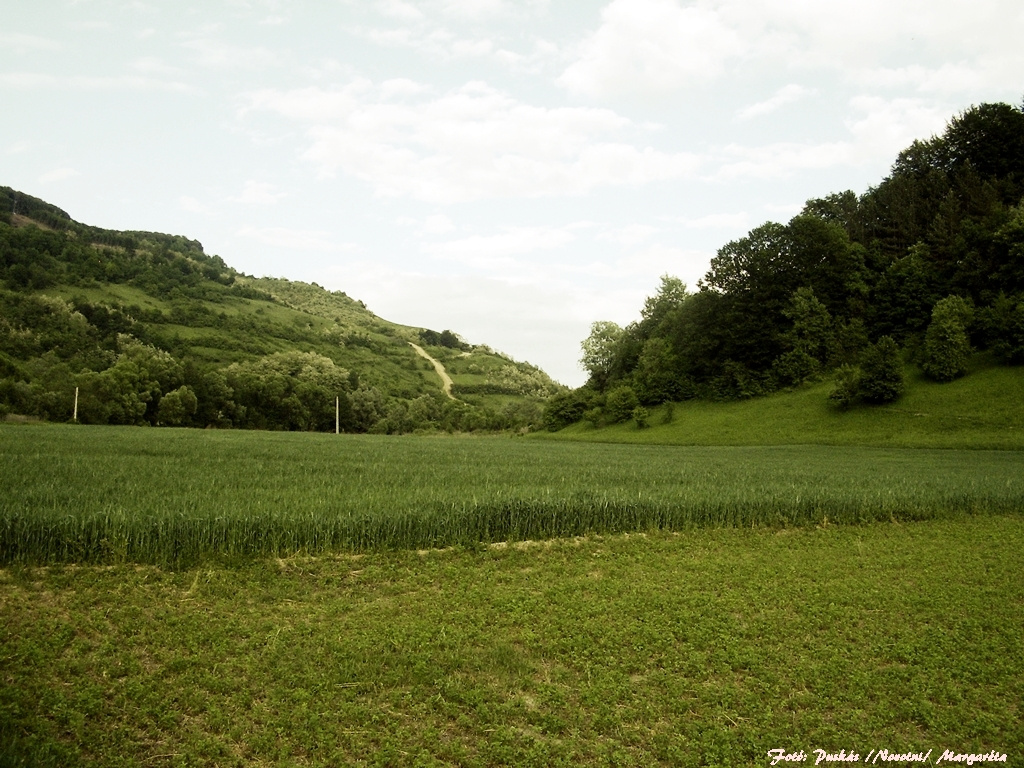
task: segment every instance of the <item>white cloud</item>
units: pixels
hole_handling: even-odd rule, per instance
[[[362,37],[379,46],[408,48],[433,58],[447,60],[486,57],[496,53],[496,46],[492,39],[484,37],[462,37],[444,27],[425,24],[418,24],[408,27],[387,28],[363,27],[354,27],[349,30],[354,34]]]
[[[849,100],[850,116],[846,122],[847,134],[842,139],[824,142],[776,142],[764,145],[729,144],[716,152],[718,168],[710,177],[717,181],[728,181],[747,178],[764,179],[788,178],[802,171],[827,169],[845,166],[856,167],[871,164],[887,164],[916,139],[925,138],[942,131],[950,114],[950,108],[915,98],[886,99],[881,97],[861,95]]]
[[[795,102],[813,93],[813,91],[796,84],[789,84],[778,90],[771,98],[751,105],[741,110],[737,115],[740,120],[746,120],[773,112],[784,106]]]
[[[694,175],[700,159],[688,153],[660,151],[642,142],[648,132],[610,110],[578,107],[546,108],[524,103],[485,84],[476,81],[437,97],[401,100],[387,99],[381,88],[359,79],[340,89],[308,88],[290,91],[263,90],[249,95],[246,111],[270,111],[308,124],[309,146],[301,155],[327,176],[339,171],[371,183],[378,196],[408,196],[439,204],[499,197],[581,194],[606,185],[636,185]]]
[[[358,247],[351,243],[339,242],[329,232],[317,230],[310,230],[276,227],[257,228],[253,227],[245,227],[236,232],[240,236],[253,239],[264,244],[284,249],[304,250],[328,252],[355,251]]]
[[[79,171],[73,168],[67,167],[60,167],[47,172],[41,175],[38,180],[42,183],[51,183],[65,180],[79,175]]]
[[[446,14],[457,18],[478,20],[503,14],[508,10],[505,3],[501,0],[436,0],[433,4]]]
[[[44,51],[56,51],[61,49],[61,44],[54,40],[29,34],[17,33],[0,33],[0,48],[21,55],[29,52]]]
[[[855,143],[855,153],[860,160],[894,160],[896,155],[917,139],[926,139],[943,131],[952,111],[950,107],[914,98],[887,99],[874,96],[858,96],[851,99],[850,107],[861,116],[853,120],[848,126]]]
[[[704,82],[722,72],[727,62],[743,54],[744,46],[738,34],[723,23],[716,11],[703,5],[681,7],[673,0],[614,0],[601,13],[601,27],[581,44],[576,58],[557,81],[570,91],[591,96],[626,94],[641,92],[663,93],[688,85]]]
[[[180,207],[187,212],[202,215],[209,215],[209,208],[197,199],[191,196],[184,195],[179,197],[178,202]]]
[[[58,78],[48,75],[36,73],[22,72],[10,72],[6,73],[0,73],[0,87],[21,90],[34,90],[47,87],[52,87],[58,84]]]
[[[241,47],[219,40],[208,38],[199,38],[183,42],[182,46],[195,52],[198,63],[203,66],[215,69],[259,69],[276,65],[279,60],[278,54],[266,48],[260,47]]]
[[[402,0],[379,0],[373,7],[384,20],[383,24],[348,25],[346,31],[382,47],[406,48],[427,57],[447,62],[470,59],[485,59],[504,65],[515,71],[538,73],[545,62],[560,58],[558,47],[539,39],[524,43],[521,30],[534,28],[528,24],[546,9],[546,1],[506,3],[501,0],[430,0],[416,4]],[[511,49],[524,45],[533,49],[526,52]]]
[[[576,237],[573,230],[579,228],[572,225],[558,227],[509,227],[497,234],[481,236],[477,235],[444,242],[424,244],[423,250],[432,255],[456,261],[470,266],[498,269],[519,264],[511,257],[526,255],[537,251],[554,249],[573,241]]]
[[[494,52],[494,59],[511,70],[518,72],[536,75],[542,74],[548,65],[558,62],[562,59],[562,51],[556,44],[544,39],[533,40],[533,49],[528,53],[521,53],[509,50],[503,47]]]
[[[114,76],[92,76],[76,75],[68,77],[60,77],[40,73],[16,72],[0,74],[0,86],[20,90],[36,90],[46,88],[66,88],[85,91],[163,91],[185,93],[193,90],[190,86],[182,82],[157,80],[152,78],[132,75]]]
[[[1019,52],[995,52],[991,55],[982,55],[975,60],[963,59],[959,61],[925,65],[916,63],[901,66],[864,68],[854,73],[852,80],[860,87],[874,90],[879,89],[905,91],[909,90],[928,96],[959,99],[996,87],[1005,88],[1011,91],[1019,86],[1020,72],[1024,70],[1024,48]]]
[[[749,216],[744,212],[737,213],[726,213],[710,214],[694,218],[683,218],[677,219],[684,227],[692,229],[730,229],[747,228],[749,224]]]
[[[1015,88],[1024,65],[1024,48],[1019,43],[1024,30],[1024,11],[1016,0],[980,0],[971,4],[955,0],[908,0],[896,4],[886,0],[836,0],[827,3],[786,0],[706,0],[687,4],[676,0],[614,0],[603,9],[599,28],[580,42],[559,83],[572,92],[588,96],[606,97],[641,92],[666,93],[689,87],[707,87],[724,74],[755,76],[764,71],[806,71],[818,76],[828,70],[851,82],[896,85],[915,84],[922,92],[963,94],[982,88]],[[754,116],[782,105],[773,99],[751,107]]]
[[[442,235],[455,231],[456,227],[452,221],[446,216],[442,214],[436,214],[427,217],[424,222],[421,230],[424,234],[433,235]]]
[[[133,61],[131,66],[134,71],[147,75],[160,76],[168,76],[173,77],[182,75],[182,71],[180,68],[167,64],[158,57],[150,56],[139,58]]]
[[[376,9],[383,15],[401,22],[418,22],[424,18],[424,14],[414,5],[408,2],[403,2],[403,0],[379,0],[376,4]]]
[[[723,161],[714,178],[718,180],[734,180],[742,178],[775,179],[789,177],[800,171],[824,169],[853,163],[855,158],[854,147],[850,141],[811,143],[779,142],[767,145],[753,146],[729,145],[723,148]]]
[[[633,247],[647,240],[659,231],[657,227],[641,224],[632,224],[630,225],[608,230],[602,232],[597,236],[599,240],[605,240],[614,242],[624,246]]]
[[[247,180],[242,191],[238,196],[228,197],[229,201],[240,203],[246,205],[272,205],[282,198],[286,196],[286,193],[276,192],[274,185],[266,182],[259,182],[252,180]]]

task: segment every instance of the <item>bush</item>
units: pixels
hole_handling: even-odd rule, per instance
[[[632,410],[632,418],[639,429],[647,428],[650,415],[648,409],[642,406],[638,406]]]
[[[838,407],[845,409],[854,404],[859,399],[860,379],[860,370],[850,365],[842,365],[836,372],[835,377],[836,385],[829,396],[829,400]]]
[[[972,352],[968,332],[973,312],[971,305],[959,296],[950,296],[936,303],[932,313],[932,318],[926,332],[922,367],[926,374],[937,381],[948,382],[966,373],[968,361]]]
[[[167,393],[160,398],[157,411],[157,418],[159,423],[168,426],[181,426],[187,423],[196,412],[198,404],[197,397],[188,385],[184,385]]]
[[[634,410],[640,406],[639,400],[633,389],[628,386],[619,386],[608,393],[604,410],[605,415],[611,423],[618,423],[632,418]]]
[[[579,390],[565,392],[549,398],[545,404],[542,419],[542,423],[545,429],[552,432],[557,431],[581,420],[587,408],[587,401]]]
[[[671,402],[665,402],[664,406],[664,410],[662,420],[662,424],[668,424],[673,422],[674,418],[674,404]]]
[[[1002,362],[1010,364],[1024,364],[1024,301],[1019,297],[1009,298],[1004,294],[1000,294],[991,305],[980,312],[980,320],[990,348]]]
[[[781,355],[774,360],[772,367],[772,372],[781,385],[792,386],[800,384],[816,375],[821,367],[819,361],[801,349],[795,349]]]
[[[882,404],[893,402],[901,396],[904,390],[903,364],[899,349],[892,337],[886,336],[880,339],[878,343],[867,348],[861,358],[861,374],[858,390],[861,397],[869,403]]]
[[[904,388],[903,365],[899,347],[891,337],[886,336],[881,338],[877,344],[868,347],[861,356],[859,367],[844,364],[836,372],[836,386],[829,396],[831,402],[841,408],[847,408],[859,401],[863,401],[874,404],[883,404],[895,401],[902,395]]]

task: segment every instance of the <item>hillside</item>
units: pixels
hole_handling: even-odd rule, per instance
[[[893,447],[1024,450],[1024,368],[997,365],[988,354],[973,357],[970,374],[948,384],[934,382],[913,366],[905,367],[907,389],[901,399],[888,405],[840,410],[829,405],[828,394],[834,385],[830,379],[820,380],[758,398],[718,402],[696,399],[649,408],[647,426],[641,429],[634,420],[596,427],[586,420],[555,433],[537,434],[544,439],[598,442],[706,446],[851,445]]]
[[[1017,366],[1024,362],[1024,109],[1006,104],[981,104],[951,118],[943,135],[915,142],[898,155],[888,176],[861,195],[846,191],[811,200],[787,223],[767,222],[720,248],[694,292],[672,275],[664,275],[656,294],[646,299],[638,320],[624,327],[608,321],[595,322],[581,349],[589,378],[584,388],[549,400],[544,422],[551,431],[582,421],[604,426],[620,423],[666,402],[721,402],[755,398],[829,378],[836,383],[820,392],[820,408],[828,401],[839,410],[899,403],[909,380],[921,372],[930,381],[947,385],[971,374],[972,354],[983,352],[1000,365]]]
[[[19,414],[57,421],[71,420],[78,388],[78,421],[89,423],[235,427],[333,431],[337,405],[343,431],[400,433],[423,429],[456,431],[520,429],[537,425],[544,399],[563,389],[536,367],[515,361],[483,345],[470,345],[453,333],[399,325],[376,316],[360,301],[313,284],[254,277],[237,272],[195,240],[160,233],[104,230],[76,222],[62,209],[9,188],[0,188],[0,415]],[[444,363],[455,382],[455,400],[446,397],[432,364],[415,353],[413,342]]]

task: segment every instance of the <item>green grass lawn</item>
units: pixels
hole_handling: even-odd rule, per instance
[[[469,766],[768,766],[767,750],[812,750],[916,752],[1005,752],[1011,765],[1024,761],[1024,521],[1018,516],[984,516],[911,523],[810,527],[795,530],[727,529],[574,539],[515,546],[255,561],[232,569],[203,566],[174,572],[149,566],[9,568],[0,573],[0,763],[7,765],[198,766],[284,765]]]
[[[543,439],[695,445],[765,445],[800,444],[954,448],[982,448],[1024,450],[1024,368],[994,366],[981,355],[974,360],[975,369],[967,376],[949,383],[933,383],[914,369],[907,368],[908,387],[905,395],[892,405],[854,408],[842,412],[829,405],[828,396],[835,384],[825,381],[759,398],[730,402],[690,401],[673,405],[671,423],[665,423],[666,407],[651,408],[650,428],[641,430],[632,422],[595,429],[583,422],[554,434],[537,435]]]

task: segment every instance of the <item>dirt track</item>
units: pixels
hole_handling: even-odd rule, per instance
[[[451,399],[456,399],[451,392],[453,381],[447,373],[442,363],[430,356],[426,351],[416,344],[409,342],[417,354],[431,362],[435,370],[442,381],[442,389],[446,396]]]

